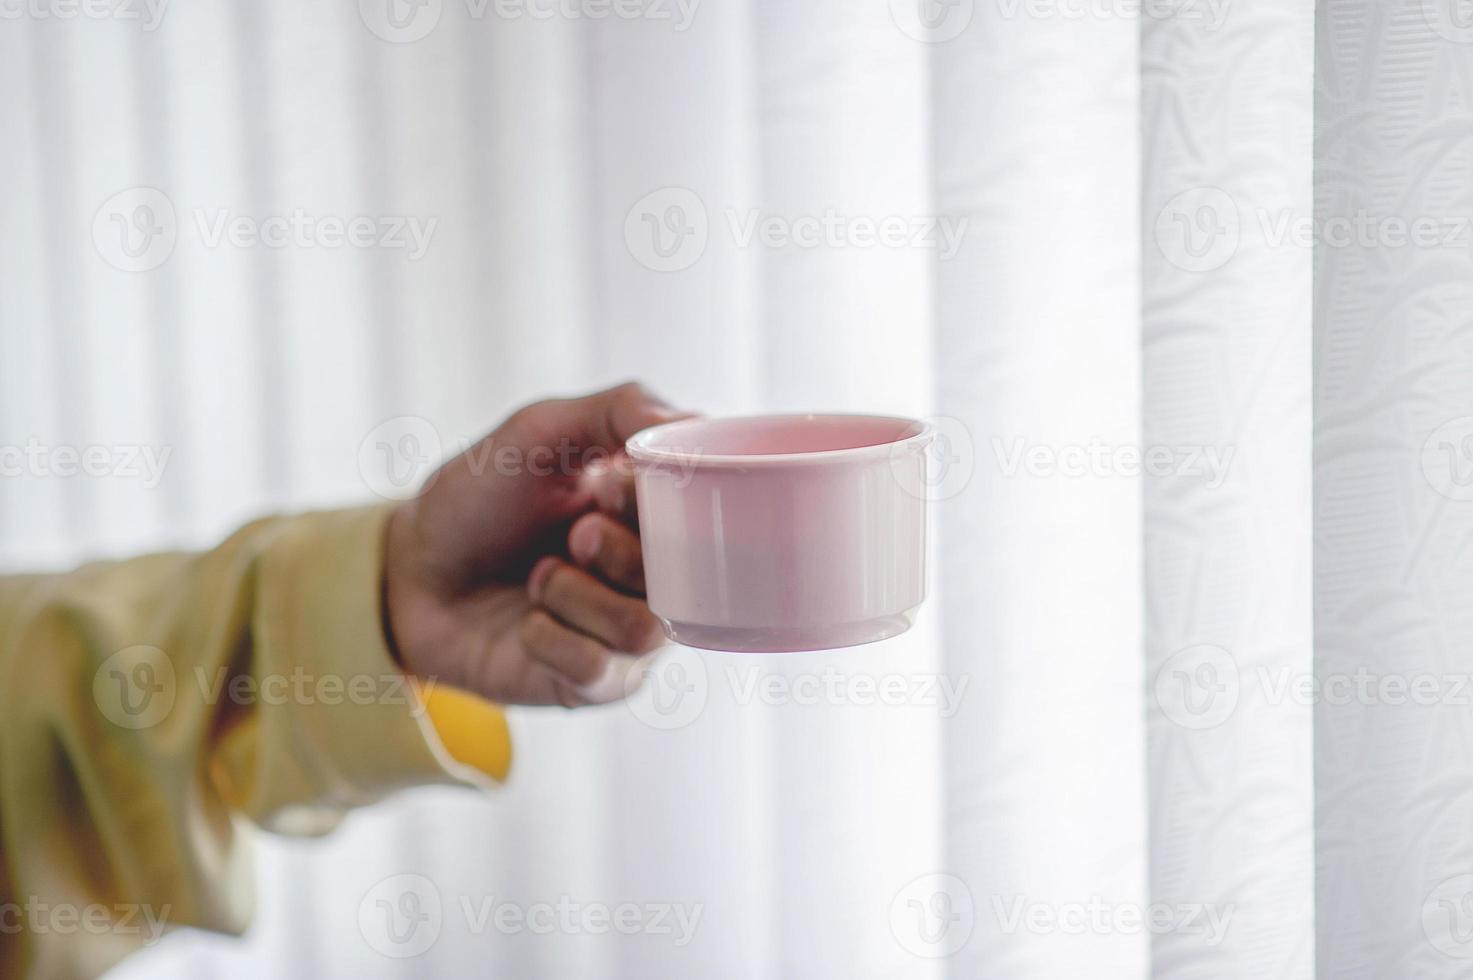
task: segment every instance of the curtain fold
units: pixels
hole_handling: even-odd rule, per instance
[[[1468,683],[1473,668],[1473,334],[1470,330],[1473,125],[1468,94],[1473,71],[1473,37],[1465,5],[1404,0],[1386,4],[1327,0],[1317,10],[1316,219],[1322,238],[1315,251],[1315,588],[1316,678],[1325,693],[1316,710],[1317,949],[1324,976],[1462,977],[1468,975],[1473,881],[1473,794]]]
[[[1142,684],[1141,484],[1138,476],[1110,467],[1070,468],[1091,445],[1130,446],[1140,441],[1140,175],[1137,23],[1128,17],[1083,24],[1005,14],[1003,6],[979,5],[964,32],[933,50],[933,147],[938,209],[968,219],[968,234],[957,257],[936,267],[940,410],[960,422],[976,466],[970,485],[940,507],[942,647],[950,673],[973,678],[973,695],[946,728],[947,894],[974,907],[975,933],[949,961],[949,976],[1145,976],[1149,955],[1147,935],[1059,921],[1094,902],[1113,910],[1147,905],[1144,742]]]
[[[757,254],[761,309],[763,409],[783,411],[833,410],[922,416],[932,413],[931,253],[924,249],[865,247],[852,238],[858,220],[931,215],[927,138],[929,126],[926,50],[897,31],[884,5],[857,7],[840,0],[801,4],[763,0],[754,9],[759,172],[752,197],[721,202],[712,212],[713,233],[739,241],[753,222],[781,221],[800,236],[804,221],[829,221],[836,230],[824,246],[742,247]],[[771,825],[770,890],[776,957],[773,976],[810,975],[827,963],[841,963],[852,977],[939,976],[939,964],[918,963],[885,926],[894,895],[915,877],[936,872],[943,858],[940,746],[943,718],[928,704],[868,705],[843,692],[834,703],[774,705],[765,778]],[[867,647],[776,659],[760,668],[797,692],[829,675],[855,679],[920,678],[938,672],[935,607],[908,635]],[[707,658],[739,690],[756,667],[737,657]]]
[[[1193,924],[1152,936],[1152,977],[1310,977],[1314,970],[1312,704],[1287,694],[1312,676],[1311,249],[1308,242],[1275,238],[1274,229],[1312,216],[1312,4],[1237,0],[1217,23],[1200,16],[1142,17],[1143,159],[1143,451],[1162,462],[1145,476],[1146,671],[1149,711],[1151,900],[1179,923],[1199,909]]]

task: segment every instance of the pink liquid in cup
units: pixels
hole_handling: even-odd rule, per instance
[[[795,415],[722,419],[690,419],[646,429],[628,440],[627,449],[636,467],[636,489],[649,604],[672,640],[689,646],[739,652],[783,652],[841,647],[882,640],[908,630],[925,593],[926,450],[933,433],[924,423],[900,418],[839,415]]]

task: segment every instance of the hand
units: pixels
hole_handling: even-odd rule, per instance
[[[644,580],[631,473],[622,445],[631,434],[648,426],[683,417],[633,383],[581,398],[544,401],[522,408],[473,448],[445,464],[415,499],[399,506],[388,521],[384,579],[385,631],[404,668],[419,676],[436,678],[502,703],[581,705],[623,696],[623,676],[637,663],[633,657],[650,653],[665,641],[659,623],[644,601]]]

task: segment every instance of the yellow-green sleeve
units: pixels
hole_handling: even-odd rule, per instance
[[[486,785],[505,776],[512,751],[504,717],[497,706],[435,684],[410,682],[398,671],[382,635],[380,600],[385,508],[371,508],[264,520],[245,527],[213,551],[92,564],[66,575],[0,578],[0,976],[94,976],[156,934],[158,923],[240,932],[250,918],[249,825],[292,834],[324,834],[351,807],[369,804],[401,788],[428,783]],[[57,928],[57,910],[76,919],[71,928]]]

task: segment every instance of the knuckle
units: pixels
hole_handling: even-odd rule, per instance
[[[568,576],[569,566],[558,560],[548,572],[542,584],[541,597],[543,604],[551,606],[556,606],[564,602],[572,580]]]
[[[598,563],[604,573],[617,582],[624,583],[639,577],[642,571],[642,553],[639,539],[628,530],[611,519],[600,515],[603,546],[598,556]]]
[[[621,614],[619,625],[620,649],[626,652],[637,653],[647,653],[655,647],[658,623],[652,613],[641,604]]]
[[[621,402],[627,407],[636,408],[651,405],[662,406],[666,403],[645,384],[637,380],[628,380],[617,386],[613,391],[615,399]]]
[[[627,379],[614,387],[612,391],[616,396],[630,399],[647,397],[648,393],[644,385],[636,379]]]
[[[631,586],[639,586],[643,584],[644,573],[641,550],[636,546],[625,558],[619,571],[619,575],[622,581]]]
[[[642,655],[652,653],[660,649],[665,643],[665,635],[662,627],[658,621],[652,617],[649,628],[640,644],[630,652]]]
[[[629,577],[633,562],[626,549],[620,546],[608,546],[603,548],[598,557],[598,564],[603,573],[611,580],[621,583]]]
[[[553,624],[551,619],[546,612],[540,609],[533,609],[522,618],[518,628],[518,635],[523,644],[531,648],[540,648],[544,642],[550,628]]]
[[[581,706],[586,702],[576,691],[573,686],[559,679],[554,686],[554,692],[557,704],[566,709],[573,709]]]
[[[580,652],[572,661],[569,675],[580,684],[591,683],[601,677],[607,663],[608,651],[592,642],[580,645]]]
[[[535,421],[538,415],[543,411],[547,401],[543,400],[524,404],[516,409],[508,416],[503,424],[508,427],[515,428],[524,427]]]

